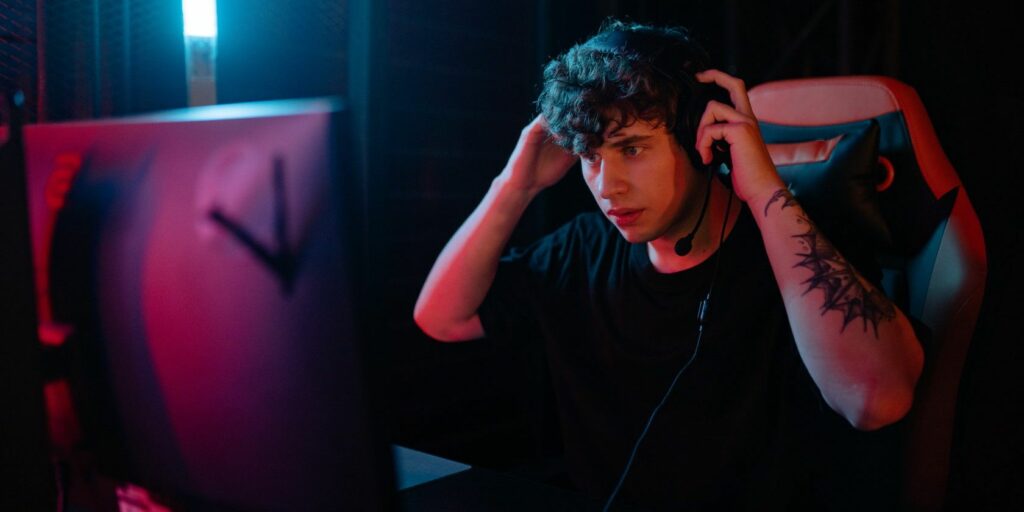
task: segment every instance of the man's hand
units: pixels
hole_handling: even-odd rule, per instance
[[[732,164],[731,175],[734,190],[740,199],[747,202],[760,195],[773,193],[781,187],[786,188],[772,162],[751,107],[744,83],[739,79],[718,70],[707,70],[696,74],[696,78],[702,83],[713,83],[727,90],[734,107],[713,100],[709,102],[698,126],[696,147],[705,164],[712,160],[712,144],[718,140],[725,140],[729,145]]]
[[[507,186],[523,191],[535,194],[559,181],[579,158],[567,152],[556,144],[551,138],[547,123],[542,115],[538,115],[532,122],[523,129],[517,144],[502,174]]]

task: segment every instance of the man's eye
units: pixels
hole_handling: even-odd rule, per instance
[[[583,153],[582,155],[581,153],[581,158],[591,163],[597,162],[600,158],[600,156],[596,153]]]
[[[623,149],[623,154],[630,157],[634,157],[640,155],[643,151],[644,148],[637,146],[628,146]]]

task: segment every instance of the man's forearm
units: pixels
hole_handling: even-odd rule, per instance
[[[858,428],[871,429],[886,425],[903,417],[912,403],[913,391],[923,363],[923,353],[909,322],[884,294],[863,277],[834,247],[809,218],[785,187],[751,198],[748,204],[758,223],[773,270],[781,292],[800,355],[828,404]]]
[[[495,179],[482,201],[445,246],[432,268],[421,291],[415,307],[414,317],[417,323],[428,335],[443,341],[461,341],[480,337],[484,334],[477,315],[477,311],[493,281],[501,254],[520,218],[534,196],[535,192],[519,190],[508,185],[504,173]]]

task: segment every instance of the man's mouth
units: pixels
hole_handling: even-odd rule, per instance
[[[636,223],[643,211],[642,209],[620,208],[608,210],[607,215],[618,227],[625,227]]]

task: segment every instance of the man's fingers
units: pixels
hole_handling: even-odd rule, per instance
[[[739,112],[753,117],[753,112],[749,100],[745,84],[742,80],[716,69],[711,69],[696,73],[697,80],[703,83],[713,83],[725,89],[729,92],[731,102]]]
[[[534,144],[541,144],[549,140],[554,138],[549,129],[549,125],[542,114],[537,116],[527,125],[522,130],[520,136],[520,141],[525,141]]]
[[[542,114],[539,114],[528,124],[524,127],[523,132],[534,132],[542,130],[546,131],[548,127],[547,121]]]
[[[723,140],[727,142],[730,146],[737,142],[750,127],[749,123],[743,122],[736,122],[734,123],[721,123],[709,124],[703,127],[698,136],[696,146],[703,163],[707,165],[713,158],[712,146],[716,141]]]
[[[729,106],[716,101],[710,101],[698,124],[696,139],[698,141],[702,140],[705,131],[708,127],[723,124],[730,124],[755,126],[756,121],[749,117],[738,112]]]
[[[745,123],[753,125],[757,122],[750,117],[739,112],[732,107],[728,105],[712,100],[708,104],[697,126],[697,137],[699,138],[702,130],[705,126],[718,123]]]

